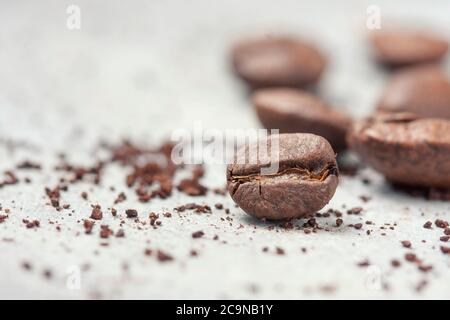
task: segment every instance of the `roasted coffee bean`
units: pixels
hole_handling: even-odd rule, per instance
[[[271,135],[266,139],[244,146],[237,152],[234,164],[230,164],[227,168],[227,188],[234,201],[248,214],[260,218],[275,220],[307,217],[312,215],[325,206],[330,200],[334,194],[338,183],[338,169],[334,152],[329,143],[323,138],[318,135],[297,133],[291,134]],[[258,154],[258,145],[267,146],[268,152],[259,156],[257,161],[248,161],[252,155]],[[272,170],[275,163],[278,170],[266,171],[262,170],[272,165]],[[271,157],[278,144],[277,160]]]
[[[268,129],[279,129],[281,133],[311,133],[322,136],[328,140],[336,152],[343,151],[346,147],[346,133],[351,124],[351,119],[344,114],[328,106],[318,98],[304,91],[298,89],[280,88],[274,88],[270,89],[260,89],[253,95],[252,100],[260,120],[264,127]]]
[[[393,76],[378,104],[378,110],[384,112],[410,112],[415,114],[420,117],[450,118],[450,82],[443,70],[436,66],[424,66],[409,68],[399,72]]]
[[[436,62],[442,59],[446,54],[448,50],[448,42],[434,35],[416,32],[402,31],[375,31],[371,33],[371,41],[376,58],[382,63],[390,67],[394,67],[431,62]]]
[[[361,158],[375,169],[380,172],[389,180],[397,184],[413,186],[444,188],[450,188],[450,120],[440,119],[420,119],[408,114],[394,114],[367,119],[355,124],[349,135],[350,146],[358,153]]]
[[[280,86],[295,87],[302,87],[316,83],[319,79],[325,66],[325,60],[316,48],[309,44],[292,38],[284,37],[271,37],[269,38],[250,40],[244,41],[235,46],[232,52],[233,65],[236,73],[253,88]]]

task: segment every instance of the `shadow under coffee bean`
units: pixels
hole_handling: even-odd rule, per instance
[[[275,88],[271,89],[261,89],[255,92],[252,98],[252,101],[261,122],[266,129],[279,129],[281,133],[312,133],[326,138],[330,143],[335,151],[339,152],[346,149],[346,134],[352,123],[351,118],[327,105],[318,98],[311,94],[302,90],[285,88]]]
[[[380,116],[364,120],[355,124],[349,135],[349,143],[353,150],[367,163],[382,174],[389,180],[394,183],[403,185],[436,188],[450,188],[450,120],[440,119],[419,119],[409,114],[402,115],[398,114]]]
[[[338,184],[338,169],[334,152],[329,143],[322,137],[311,134],[282,134],[269,136],[266,141],[260,141],[242,147],[236,154],[235,164],[227,165],[227,188],[234,201],[247,213],[258,218],[273,220],[309,217],[324,207],[333,196]],[[248,163],[249,154],[257,154],[258,143],[267,143],[269,150],[277,141],[279,146],[278,171],[273,173],[263,173],[260,169],[269,167],[273,163],[269,151],[267,156],[261,157],[257,163]]]

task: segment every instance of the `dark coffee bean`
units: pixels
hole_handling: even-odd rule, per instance
[[[338,183],[338,169],[334,152],[329,143],[323,138],[316,134],[291,134],[271,135],[266,141],[262,140],[243,147],[236,153],[235,164],[229,165],[227,169],[227,188],[234,201],[248,214],[256,217],[275,220],[306,217],[312,215],[326,205],[334,194]],[[267,145],[268,153],[259,157],[257,161],[249,162],[250,156],[257,154],[258,144]],[[279,147],[278,158],[271,162],[270,155],[277,143]],[[271,172],[261,171],[274,163],[278,165],[278,170]]]
[[[422,66],[406,69],[395,74],[386,89],[378,105],[378,110],[384,112],[410,112],[415,114],[420,117],[450,118],[450,83],[449,79],[443,71],[438,66]]]
[[[256,88],[277,86],[302,87],[316,83],[320,77],[325,66],[325,60],[317,49],[310,44],[288,37],[271,37],[269,38],[257,39],[244,41],[235,46],[232,52],[233,65],[236,73],[249,84],[251,88]]]
[[[375,56],[382,63],[388,66],[393,67],[439,61],[445,56],[448,50],[448,42],[434,35],[415,32],[403,31],[376,31],[371,34],[371,41]]]
[[[322,136],[328,140],[336,152],[346,149],[346,143],[345,139],[347,130],[351,125],[351,119],[344,114],[330,107],[311,94],[301,90],[284,88],[274,88],[272,89],[262,89],[257,91],[253,96],[252,100],[260,120],[264,127],[270,129],[279,129],[281,133],[311,133]]]
[[[407,115],[402,118],[400,113],[389,116],[379,117],[364,120],[356,124],[349,135],[350,146],[358,153],[361,158],[378,171],[385,175],[387,179],[393,182],[405,185],[444,188],[450,188],[450,121],[442,119],[418,119]]]

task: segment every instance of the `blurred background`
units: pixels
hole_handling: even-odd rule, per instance
[[[26,132],[29,125],[24,119],[24,113],[29,114],[36,124],[48,128],[43,134],[51,134],[59,127],[56,122],[67,121],[66,126],[95,127],[108,134],[130,132],[167,136],[174,127],[191,127],[194,120],[201,120],[209,126],[219,128],[242,128],[258,126],[258,122],[248,103],[245,86],[231,74],[229,62],[229,49],[235,40],[250,35],[261,35],[286,32],[308,40],[317,45],[328,58],[328,66],[320,85],[321,95],[334,104],[346,109],[356,116],[368,113],[375,102],[383,85],[385,76],[372,61],[365,42],[367,11],[368,5],[377,5],[381,8],[382,28],[393,22],[419,28],[426,27],[444,34],[450,30],[448,15],[450,6],[447,0],[425,1],[384,1],[350,0],[335,2],[321,0],[309,1],[292,0],[276,1],[224,1],[213,3],[207,0],[177,1],[103,1],[4,1],[0,5],[0,126],[16,136]],[[70,30],[67,26],[69,5],[78,5],[81,15],[80,29]]]

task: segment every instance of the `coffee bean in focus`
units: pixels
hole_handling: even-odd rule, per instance
[[[247,214],[260,218],[275,220],[308,217],[324,207],[330,200],[334,194],[338,184],[338,168],[333,150],[328,142],[324,138],[311,134],[283,134],[270,136],[264,141],[260,141],[244,146],[236,153],[235,163],[227,166],[227,188],[232,198]],[[260,157],[256,163],[248,163],[249,155],[257,153],[258,143],[264,143],[270,151],[272,146],[278,144],[279,150],[277,162],[279,169],[275,172],[262,172],[261,169],[270,165],[271,161],[269,157]]]

